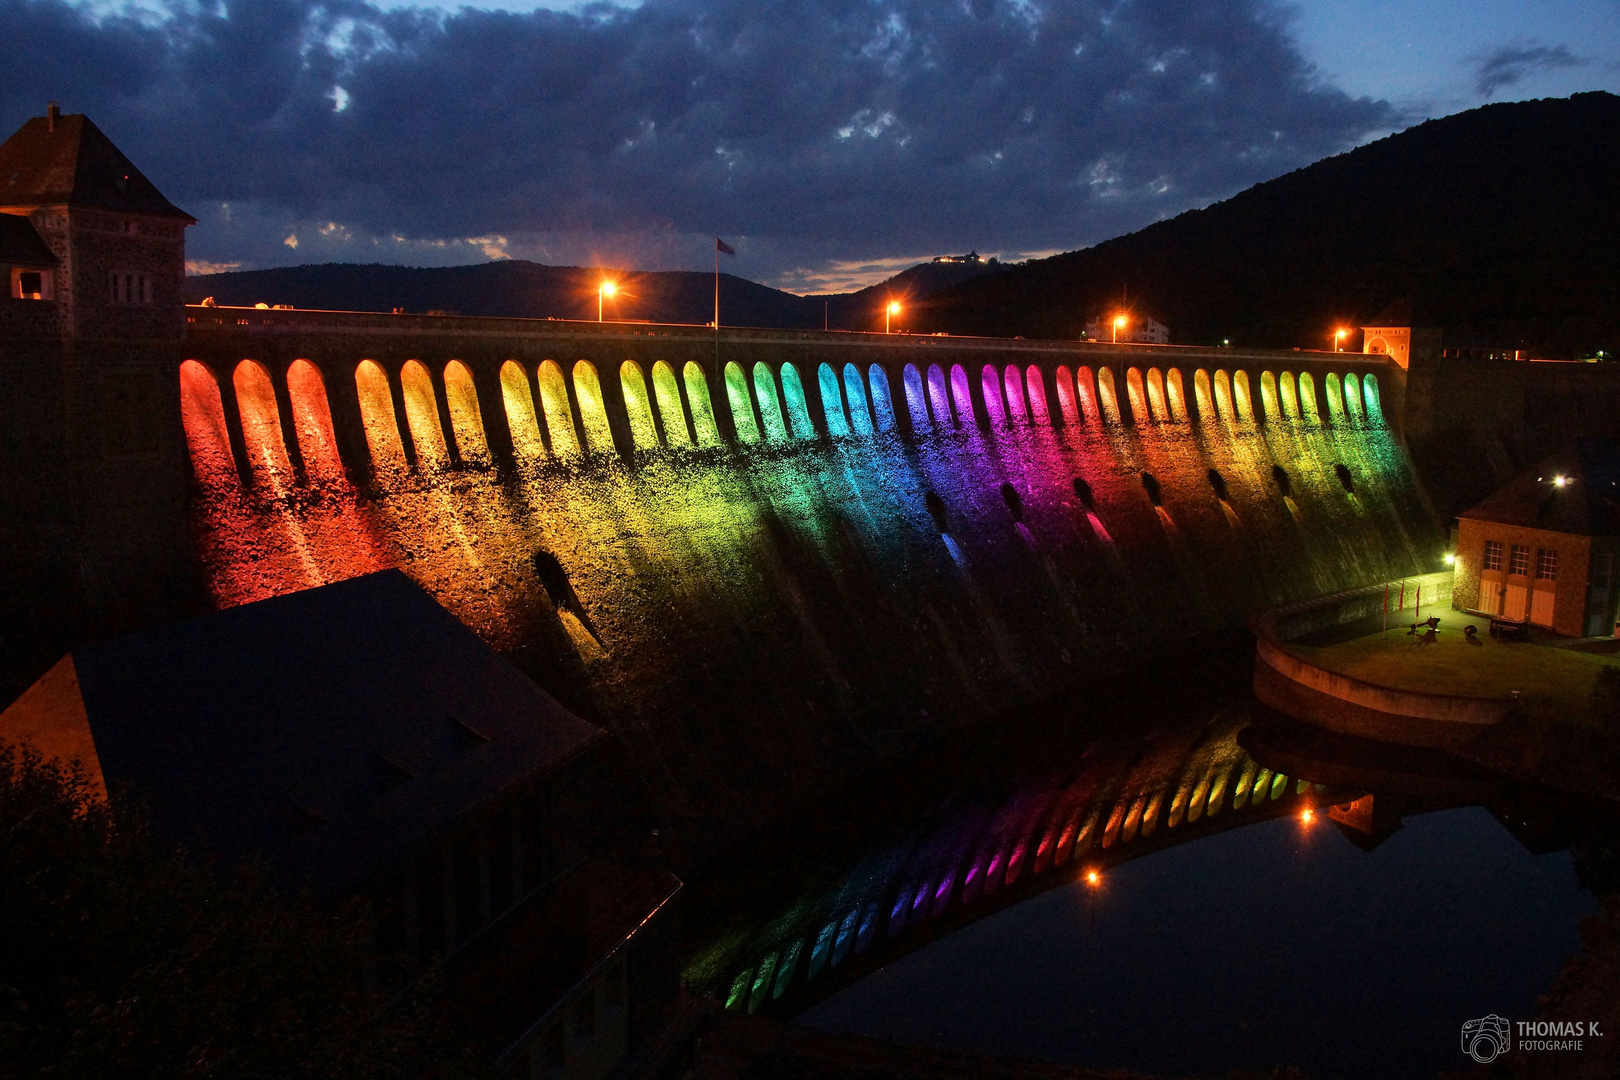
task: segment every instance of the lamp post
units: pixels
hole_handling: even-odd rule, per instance
[[[1342,345],[1343,339],[1347,336],[1348,332],[1346,329],[1340,328],[1335,331],[1335,352],[1343,352]]]
[[[890,301],[885,310],[885,334],[891,333],[891,321],[892,317],[900,312],[901,306],[898,302]]]
[[[603,302],[605,296],[613,296],[616,292],[616,283],[610,280],[604,280],[599,283],[599,306],[598,319],[599,323],[603,322]]]
[[[1128,324],[1127,316],[1119,315],[1113,319],[1113,336],[1112,343],[1117,344],[1119,331]]]

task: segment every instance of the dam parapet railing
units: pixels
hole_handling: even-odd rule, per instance
[[[512,468],[526,462],[599,454],[631,459],[643,452],[891,434],[910,440],[953,429],[1040,424],[1097,428],[1212,424],[1379,427],[1400,414],[1401,379],[1386,357],[1362,354],[728,327],[479,317],[189,306],[182,376],[218,387],[220,416],[238,470],[247,481],[249,455],[240,413],[243,396],[274,400],[290,467],[305,473],[295,417],[315,409],[351,479],[370,485],[386,461],[415,473],[431,466]],[[299,398],[314,391],[320,400],[312,406]],[[202,385],[182,392],[212,396]]]
[[[1255,695],[1263,703],[1298,720],[1344,734],[1409,745],[1456,750],[1513,713],[1518,703],[1509,697],[1493,698],[1395,689],[1336,672],[1306,659],[1288,644],[1307,634],[1377,616],[1388,600],[1387,585],[1383,584],[1341,592],[1267,611],[1249,620],[1256,639]],[[1405,585],[1449,597],[1452,573],[1441,572],[1408,579]]]

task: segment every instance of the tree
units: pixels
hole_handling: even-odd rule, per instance
[[[368,919],[358,902],[333,910],[318,909],[307,896],[283,897],[262,884],[251,868],[227,875],[153,839],[134,800],[97,798],[81,769],[43,760],[36,752],[0,745],[0,1077],[125,1078],[431,1077],[449,1079],[481,1074],[479,1053],[448,1030],[424,988],[395,1001],[366,986]]]

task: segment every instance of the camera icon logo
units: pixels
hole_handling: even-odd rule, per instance
[[[1476,1061],[1483,1064],[1493,1061],[1497,1056],[1511,1049],[1511,1023],[1505,1018],[1492,1014],[1483,1018],[1466,1021],[1461,1028],[1461,1049]]]

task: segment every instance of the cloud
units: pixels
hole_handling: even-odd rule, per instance
[[[1498,89],[1519,83],[1525,76],[1540,71],[1587,66],[1591,60],[1574,55],[1565,45],[1539,46],[1532,43],[1506,44],[1487,55],[1473,58],[1476,79],[1475,90],[1482,97],[1491,98]]]
[[[507,256],[701,268],[714,233],[744,238],[737,272],[764,280],[851,279],[849,268],[909,252],[1066,250],[1082,246],[1226,196],[1400,125],[1393,107],[1323,86],[1290,37],[1287,7],[1270,0],[654,0],[633,8],[598,3],[525,13],[376,7],[353,0],[235,0],[84,7],[57,0],[0,0],[0,121],[16,126],[51,97],[92,116],[174,200],[203,219],[188,241],[199,258],[263,266],[308,258],[444,260]]]

